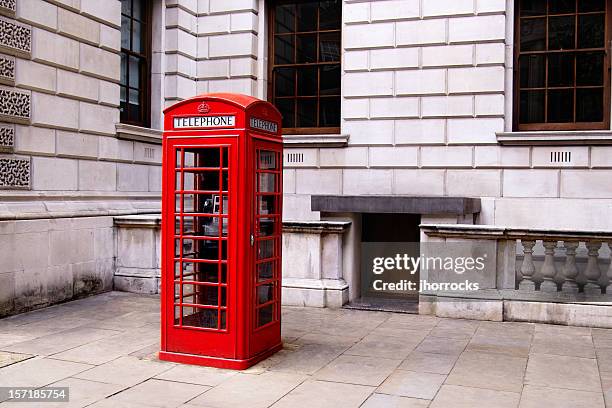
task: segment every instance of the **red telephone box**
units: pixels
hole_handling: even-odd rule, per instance
[[[249,96],[233,94],[208,94],[181,101],[165,110],[165,130],[163,138],[162,242],[162,332],[160,360],[243,370],[281,349],[281,308],[282,147],[281,115],[273,105]]]

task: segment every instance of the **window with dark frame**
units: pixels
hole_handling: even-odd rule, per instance
[[[585,130],[608,129],[610,125],[610,67],[607,46],[610,42],[610,4],[605,0],[518,0],[516,24],[515,71],[515,130]]]
[[[121,0],[121,65],[120,88],[120,118],[122,123],[145,127],[150,127],[150,69],[151,49],[150,45],[151,31],[151,17],[150,2],[146,0]]]
[[[340,94],[341,72],[340,60],[341,34],[341,0],[319,1],[287,1],[279,0],[272,3],[270,25],[270,77],[269,98],[282,113],[284,133],[340,133]]]

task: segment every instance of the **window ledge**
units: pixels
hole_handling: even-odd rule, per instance
[[[298,134],[294,135],[283,135],[283,143],[285,147],[343,147],[348,144],[349,136],[348,134],[321,134],[309,135]]]
[[[160,144],[162,143],[162,138],[163,132],[160,130],[147,128],[131,125],[120,123],[116,123],[116,132],[117,138],[121,139],[145,142],[149,143]]]
[[[516,132],[504,132],[496,133],[498,143],[502,145],[580,145],[603,144],[612,144],[612,131],[608,130],[599,130],[595,131],[538,131]]]

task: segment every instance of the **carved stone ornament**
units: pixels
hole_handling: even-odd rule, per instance
[[[32,29],[28,26],[22,25],[0,17],[0,50],[10,54],[30,56],[31,52],[32,36]]]
[[[30,160],[22,158],[8,158],[0,157],[0,188],[5,189],[30,189]]]
[[[20,91],[8,88],[0,88],[0,108],[0,119],[11,122],[25,123],[29,123],[31,115],[31,96],[29,92]]]
[[[3,14],[7,16],[12,17],[15,15],[16,9],[16,0],[0,0],[0,14]]]
[[[5,124],[0,124],[0,151],[5,152],[11,152],[13,151],[15,136],[15,128],[13,125]]]
[[[15,57],[0,54],[0,83],[9,85],[13,85],[15,81]]]

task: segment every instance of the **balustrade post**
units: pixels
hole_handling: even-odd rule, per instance
[[[573,242],[564,242],[564,246],[566,250],[566,255],[565,264],[563,268],[563,274],[565,281],[562,286],[562,291],[569,293],[578,293],[579,289],[578,285],[575,280],[578,275],[578,269],[576,265],[576,250],[579,246],[579,242]]]
[[[557,245],[557,241],[544,241],[543,245],[545,249],[545,255],[544,262],[541,269],[541,273],[543,278],[540,288],[541,291],[550,292],[557,292],[557,285],[554,281],[557,272],[556,270],[554,261],[555,249]]]
[[[535,291],[535,283],[533,280],[533,276],[535,272],[535,266],[533,262],[533,248],[536,242],[533,240],[520,240],[523,247],[524,256],[520,271],[523,277],[519,285],[519,290],[528,290]]]
[[[601,288],[599,282],[598,282],[601,275],[601,271],[598,264],[599,250],[603,244],[600,242],[587,242],[586,246],[588,250],[588,257],[587,266],[585,272],[585,277],[587,278],[587,282],[584,289],[585,293],[593,295],[601,294]]]

